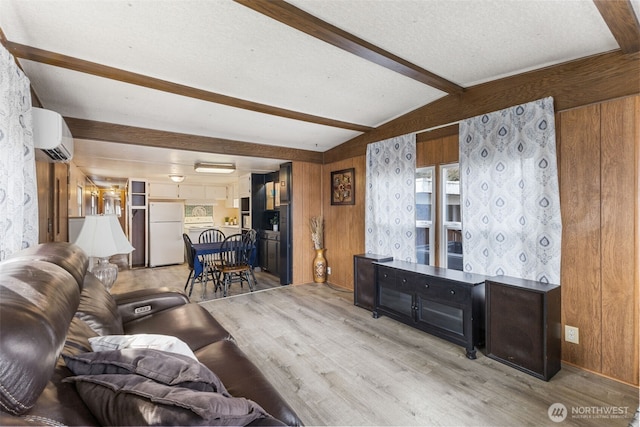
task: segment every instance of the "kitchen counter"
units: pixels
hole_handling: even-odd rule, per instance
[[[215,228],[219,229],[221,231],[226,235],[224,236],[229,236],[235,234],[239,234],[241,231],[240,225],[231,225],[227,226],[223,225],[215,226]]]

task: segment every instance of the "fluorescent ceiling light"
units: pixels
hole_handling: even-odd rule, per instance
[[[228,163],[195,163],[195,171],[202,173],[231,173],[235,171],[235,165]]]
[[[169,175],[170,179],[174,182],[179,183],[184,181],[185,177],[181,175]]]

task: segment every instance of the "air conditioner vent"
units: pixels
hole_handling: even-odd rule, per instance
[[[60,147],[55,149],[42,149],[41,151],[45,154],[52,160],[55,162],[63,162],[67,161],[71,158],[71,154],[64,147]]]
[[[53,111],[33,107],[32,111],[33,121],[33,127],[34,147],[38,149],[35,154],[36,160],[51,162],[67,162],[71,160],[73,156],[73,139],[69,130],[61,115]]]

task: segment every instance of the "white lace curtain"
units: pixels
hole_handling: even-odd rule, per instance
[[[415,157],[416,149],[415,134],[409,134],[374,143],[368,145],[366,157],[367,167],[366,171],[365,222],[365,252],[393,256],[395,259],[416,262],[415,231]]]
[[[556,284],[560,283],[561,238],[562,231],[557,168],[553,98],[549,97],[540,100],[496,112],[475,117],[461,122],[459,135],[464,266],[464,271],[490,275],[503,275]]]
[[[38,215],[36,177],[32,127],[30,84],[28,79],[15,63],[13,57],[4,47],[0,45],[0,243],[0,261],[15,252],[38,243]]]

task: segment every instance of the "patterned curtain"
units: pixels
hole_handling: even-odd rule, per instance
[[[15,63],[13,57],[4,47],[0,45],[0,237],[0,260],[19,250],[38,243],[38,217],[36,176],[32,128],[30,84],[28,79]]]
[[[365,252],[392,256],[396,259],[416,262],[415,231],[415,155],[416,149],[415,134],[410,134],[374,143],[368,145],[367,150],[365,225]]]
[[[553,98],[549,97],[526,104],[469,119],[460,123],[460,157],[464,271],[490,275],[503,275],[556,284],[560,283],[561,236],[562,229],[557,168]]]

